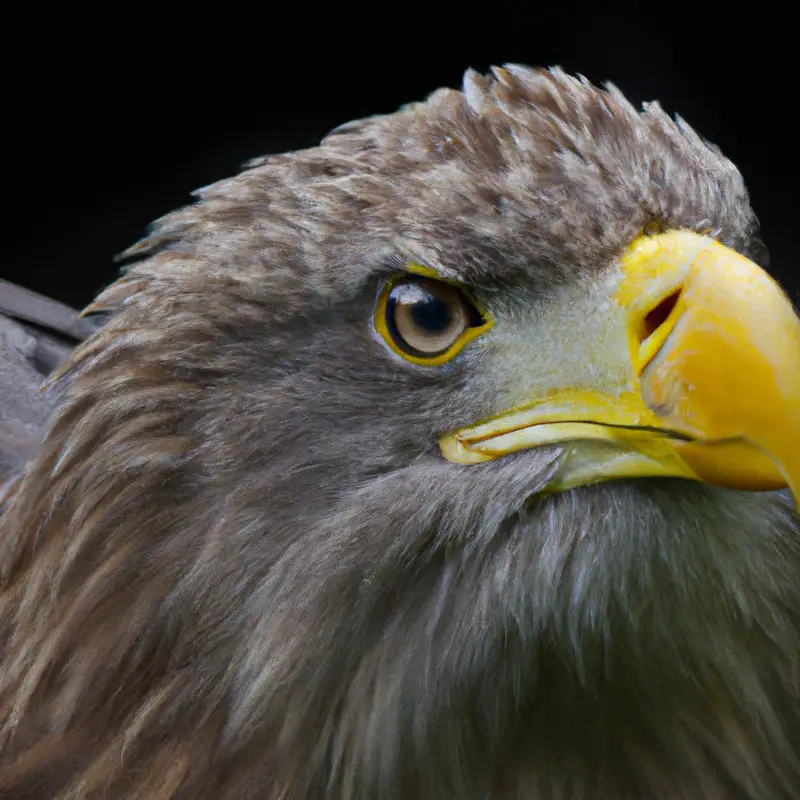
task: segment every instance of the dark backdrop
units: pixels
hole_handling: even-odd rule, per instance
[[[114,8],[104,12],[76,3],[60,13],[30,5],[18,21],[7,21],[7,38],[13,47],[3,74],[6,129],[12,144],[6,149],[4,230],[0,275],[80,307],[117,274],[113,256],[139,238],[153,219],[189,201],[193,189],[229,175],[251,156],[314,145],[329,129],[356,116],[385,112],[423,97],[440,85],[458,86],[464,69],[513,61],[536,65],[558,64],[598,82],[613,81],[635,102],[656,98],[721,147],[744,173],[772,255],[772,268],[797,300],[800,289],[797,219],[798,149],[795,52],[790,19],[763,3],[722,14],[698,2],[693,6],[588,3],[567,5],[500,2],[441,6],[432,2],[424,5],[321,6],[315,3],[269,7],[268,3],[180,9],[176,6]]]

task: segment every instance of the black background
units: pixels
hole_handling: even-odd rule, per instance
[[[330,128],[358,116],[391,111],[404,103],[421,99],[440,85],[459,86],[464,69],[508,62],[560,66],[601,83],[611,79],[636,103],[656,98],[721,147],[744,174],[772,256],[771,267],[797,301],[800,291],[800,251],[797,232],[798,131],[793,24],[785,13],[762,3],[717,11],[707,6],[508,3],[440,5],[319,6],[313,3],[270,7],[266,4],[108,8],[105,12],[78,3],[60,11],[31,6],[6,24],[3,115],[12,140],[5,153],[5,205],[0,275],[79,307],[118,273],[112,257],[139,238],[153,219],[190,201],[190,191],[231,174],[253,156],[314,145]]]

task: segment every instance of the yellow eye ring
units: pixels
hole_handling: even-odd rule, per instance
[[[465,288],[457,283],[430,277],[432,271],[410,264],[407,272],[387,280],[380,293],[374,313],[374,327],[390,349],[405,360],[420,366],[439,366],[453,359],[468,343],[488,330],[493,323]]]

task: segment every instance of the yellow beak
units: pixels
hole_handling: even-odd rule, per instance
[[[485,422],[446,434],[439,440],[444,457],[461,464],[475,464],[531,447],[553,444],[564,445],[564,467],[549,490],[557,491],[592,482],[627,477],[667,476],[688,478],[731,488],[758,490],[790,487],[797,501],[800,496],[800,320],[780,287],[759,266],[714,240],[684,230],[638,238],[621,260],[619,270],[598,307],[598,342],[600,324],[624,329],[619,352],[598,354],[597,364],[611,373],[628,376],[610,391],[578,386],[560,386]]]

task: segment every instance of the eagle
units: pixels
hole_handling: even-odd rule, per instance
[[[794,800],[800,793],[800,321],[787,295],[765,271],[767,255],[741,174],[716,147],[653,102],[636,109],[613,85],[600,87],[560,70],[507,65],[389,114],[344,124],[311,149],[253,160],[239,175],[199,190],[196,203],[163,217],[130,252],[123,273],[89,305],[80,340],[42,388],[18,379],[4,390],[20,413],[47,406],[27,423],[25,454],[7,452],[0,536],[0,797],[18,800],[121,798],[163,800],[673,800]]]

